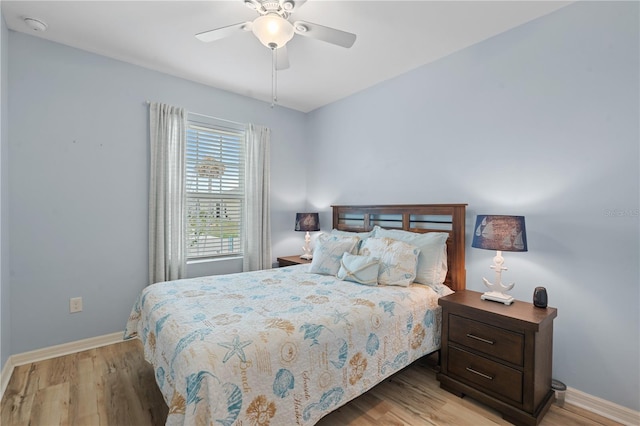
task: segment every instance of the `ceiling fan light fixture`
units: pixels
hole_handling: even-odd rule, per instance
[[[291,40],[294,35],[294,29],[292,24],[288,21],[275,13],[272,13],[258,17],[254,20],[252,26],[252,31],[264,46],[271,48],[280,48],[286,45],[287,42]]]

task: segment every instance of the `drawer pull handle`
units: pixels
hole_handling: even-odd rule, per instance
[[[469,367],[466,367],[466,370],[470,372],[480,376],[489,380],[493,380],[493,377],[480,372],[473,369]]]
[[[493,341],[476,336],[472,334],[466,334],[467,337],[483,342],[488,344],[493,345],[494,343],[494,341]]]

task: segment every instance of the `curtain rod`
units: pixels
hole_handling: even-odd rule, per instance
[[[217,117],[207,115],[193,112],[189,111],[186,112],[189,114],[207,118],[218,120],[238,125],[246,126],[246,123],[235,122],[235,121],[224,119]],[[150,105],[151,101],[145,100],[146,105]]]

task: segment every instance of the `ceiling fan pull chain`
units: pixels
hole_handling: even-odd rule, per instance
[[[277,101],[277,73],[276,68],[277,56],[277,52],[275,47],[271,47],[272,53],[272,98],[271,107],[272,109]]]

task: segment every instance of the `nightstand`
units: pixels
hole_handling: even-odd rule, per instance
[[[538,308],[529,303],[517,301],[508,306],[500,303],[480,300],[481,293],[466,290],[439,299],[439,304],[442,308],[442,365],[437,377],[442,388],[461,397],[467,395],[499,411],[504,419],[517,425],[537,426],[555,398],[551,387],[552,371],[553,320],[557,315],[556,307]]]
[[[311,263],[311,260],[302,259],[299,255],[294,255],[296,256],[278,257],[277,259],[279,268],[280,267],[290,266],[294,265],[303,264],[307,264]]]

